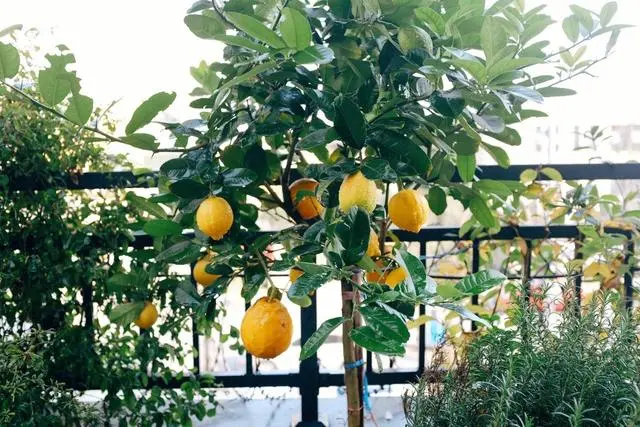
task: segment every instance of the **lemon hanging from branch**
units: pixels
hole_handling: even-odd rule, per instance
[[[144,307],[135,321],[135,324],[142,329],[147,329],[151,327],[157,320],[158,316],[158,312],[154,304],[145,300]]]
[[[359,171],[344,178],[339,190],[339,206],[341,211],[348,212],[352,207],[356,206],[361,208],[370,213],[375,209],[376,204],[377,188],[375,182],[367,178]]]
[[[285,306],[281,303],[277,296],[267,297],[261,298],[247,310],[241,324],[241,335],[243,343],[247,351],[257,358],[268,359],[274,358],[286,351],[291,343],[293,328],[292,320],[288,311]]]
[[[221,275],[213,274],[206,272],[206,268],[209,264],[212,258],[210,255],[207,255],[196,262],[196,263],[193,269],[193,276],[196,282],[204,287],[210,286],[212,284],[219,278],[221,277]]]
[[[200,205],[196,213],[196,222],[199,229],[205,234],[215,240],[220,240],[228,232],[232,225],[234,220],[234,215],[231,207],[227,201],[220,197],[212,196],[204,200]]]
[[[315,192],[319,184],[318,182],[312,179],[302,178],[292,183],[289,187],[292,202],[301,217],[306,220],[312,219],[320,215],[324,212],[324,208],[315,196],[310,195],[302,197],[301,200],[297,201],[297,196],[300,191],[304,191]]]
[[[428,217],[428,206],[425,197],[417,191],[412,189],[405,189],[394,195],[389,202],[389,213],[392,223],[401,229],[417,233],[426,222]]]

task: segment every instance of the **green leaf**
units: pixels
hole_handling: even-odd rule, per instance
[[[38,81],[38,90],[45,103],[52,106],[57,105],[63,101],[71,91],[71,81],[69,78],[69,73],[65,71],[60,72],[59,70],[51,69],[46,69],[39,72]]]
[[[199,199],[204,197],[209,194],[209,190],[207,186],[199,182],[195,181],[191,179],[183,179],[173,183],[169,185],[169,189],[171,192],[179,197],[186,199]]]
[[[230,45],[242,47],[262,53],[268,53],[269,49],[264,46],[254,42],[246,37],[222,34],[218,34],[210,38]]]
[[[198,294],[195,287],[187,280],[184,280],[179,283],[174,292],[176,302],[182,305],[187,306],[197,306],[201,304],[202,298]]]
[[[520,134],[516,130],[512,128],[506,127],[503,132],[499,133],[487,132],[483,132],[486,134],[496,139],[509,145],[516,146],[520,145],[522,143]]]
[[[481,318],[472,312],[463,307],[459,306],[455,304],[447,303],[435,303],[432,305],[441,307],[455,312],[462,316],[463,318],[471,320],[482,324],[487,327],[491,327],[491,324],[484,319]]]
[[[475,155],[458,155],[456,160],[458,172],[463,182],[468,182],[472,181],[475,174],[476,164],[476,159]]]
[[[147,222],[144,226],[143,231],[151,236],[156,237],[161,237],[173,235],[178,235],[182,233],[182,227],[177,223],[173,221],[165,219],[155,219]]]
[[[166,110],[174,101],[176,97],[176,93],[159,92],[153,95],[139,106],[134,112],[131,119],[125,128],[125,132],[128,136],[137,130],[148,124],[162,111]]]
[[[79,94],[74,94],[71,98],[65,114],[66,117],[73,122],[79,125],[84,125],[89,119],[93,110],[93,99],[89,97]]]
[[[431,210],[434,214],[439,215],[443,214],[446,209],[447,205],[447,200],[446,195],[443,189],[437,186],[432,186],[429,191],[428,196],[428,203]]]
[[[437,295],[448,300],[455,300],[460,298],[464,296],[453,284],[449,283],[444,283],[437,286],[436,291]]]
[[[150,201],[145,198],[141,197],[130,191],[125,195],[125,200],[132,206],[141,211],[147,212],[159,218],[166,218],[166,213],[162,207],[157,204]]]
[[[347,97],[340,95],[334,101],[336,112],[334,123],[334,127],[338,135],[350,146],[357,149],[363,148],[367,131],[365,118],[357,105]]]
[[[143,133],[134,133],[120,138],[122,142],[126,144],[140,149],[145,150],[151,151],[157,149],[159,145],[154,136],[149,134]]]
[[[137,319],[141,312],[144,307],[144,302],[141,301],[137,302],[133,302],[129,303],[121,304],[117,306],[112,309],[108,316],[111,322],[119,325],[124,326],[128,325],[132,323]]]
[[[480,62],[475,60],[459,59],[452,59],[448,61],[456,66],[465,70],[469,72],[476,80],[481,81],[486,77],[486,72],[484,64]]]
[[[11,45],[0,42],[0,80],[3,80],[14,77],[19,71],[20,59],[19,51],[15,47]]]
[[[254,66],[250,70],[243,74],[235,77],[228,81],[219,88],[218,88],[217,92],[221,92],[246,81],[252,78],[265,71],[272,69],[276,66],[276,61],[269,61],[262,64]]]
[[[352,329],[350,333],[350,338],[359,346],[376,353],[392,356],[400,356],[404,355],[405,351],[403,343],[386,340],[378,334],[369,326],[365,326],[356,329]]]
[[[222,174],[224,186],[229,187],[245,187],[250,184],[256,181],[258,177],[256,173],[253,170],[245,168],[233,168],[227,170]]]
[[[496,226],[496,222],[493,216],[491,211],[482,197],[477,196],[472,198],[469,205],[469,208],[473,215],[484,227],[489,228]]]
[[[353,207],[347,214],[342,217],[342,221],[338,222],[335,227],[335,234],[342,246],[341,255],[343,262],[347,265],[355,265],[365,255],[368,245],[370,233],[369,215],[359,207]]]
[[[401,27],[398,31],[398,42],[402,51],[406,54],[415,49],[424,49],[428,52],[433,53],[433,43],[428,33],[420,27],[411,26],[409,27]]]
[[[562,181],[563,179],[561,174],[557,169],[550,167],[545,167],[541,169],[542,173],[551,179],[555,181]]]
[[[525,169],[520,175],[520,181],[524,183],[528,183],[534,181],[537,177],[538,174],[536,170],[532,169],[528,168],[530,169]]]
[[[407,342],[410,335],[403,319],[396,313],[391,312],[391,309],[385,309],[383,305],[364,305],[358,309],[363,316],[368,326],[369,326],[386,340],[390,340],[398,342]]]
[[[455,284],[455,288],[461,292],[468,295],[477,295],[503,283],[507,279],[505,275],[495,270],[484,270],[465,277]]]
[[[312,150],[319,147],[324,147],[330,142],[334,140],[338,136],[333,128],[324,128],[315,131],[307,135],[298,143],[297,147],[303,150]]]
[[[283,20],[280,25],[280,31],[285,42],[288,46],[300,50],[307,48],[311,42],[311,28],[308,20],[300,11],[286,6],[282,11]]]
[[[193,15],[185,15],[184,22],[187,26],[197,37],[205,39],[215,39],[217,35],[224,35],[225,31],[225,26],[217,17],[213,16],[192,14]]]
[[[369,157],[364,160],[361,166],[361,170],[364,175],[371,180],[379,180],[394,181],[398,178],[396,172],[392,169],[387,160],[380,158]]]
[[[409,292],[415,295],[420,295],[433,292],[434,284],[427,275],[425,267],[418,257],[410,253],[403,247],[396,253],[395,260],[409,274],[405,282],[409,288]]]
[[[573,15],[564,19],[562,25],[565,34],[569,39],[571,41],[575,43],[579,36],[579,20],[577,16]]]
[[[245,300],[246,302],[250,302],[255,296],[259,290],[261,285],[266,279],[266,274],[263,268],[259,264],[254,266],[249,266],[245,269],[243,279],[243,286],[241,291],[241,295]]]
[[[320,45],[313,45],[315,46],[310,46],[301,51],[294,54],[293,58],[297,64],[326,64],[331,62],[334,58],[334,54],[333,50],[326,46]]]
[[[562,88],[553,86],[554,87],[545,87],[537,90],[539,93],[545,97],[551,97],[568,96],[575,95],[577,91],[570,89],[566,88]]]
[[[320,326],[304,344],[303,344],[300,355],[300,360],[304,360],[315,354],[319,348],[326,340],[331,333],[346,320],[342,317],[336,317],[325,321]]]
[[[535,90],[524,86],[509,86],[511,87],[500,88],[500,90],[504,91],[525,100],[529,100],[538,103],[542,103],[544,100],[543,96]]]
[[[201,247],[193,243],[189,240],[184,240],[173,245],[161,252],[155,257],[157,262],[166,262],[178,264],[188,264],[195,261],[201,257],[201,252],[200,254]]]
[[[330,274],[303,274],[291,285],[287,293],[288,297],[291,298],[306,296],[311,292],[319,288],[327,282],[330,278]]]
[[[439,113],[446,117],[455,118],[461,114],[465,106],[465,101],[456,92],[448,93],[434,92],[430,99],[433,106]]]
[[[488,63],[491,63],[497,53],[507,45],[507,35],[502,24],[498,19],[491,16],[486,16],[483,23],[480,34],[481,40],[481,46],[485,53]]]
[[[602,27],[606,27],[610,22],[614,16],[617,11],[617,3],[613,1],[609,2],[602,6],[599,17],[600,17],[600,23]]]
[[[511,189],[506,185],[502,182],[494,180],[488,179],[484,179],[474,182],[473,188],[486,194],[487,193],[495,194],[503,198],[509,197],[512,193]]]
[[[284,41],[273,31],[256,19],[250,16],[236,12],[227,12],[226,17],[231,23],[242,31],[258,40],[267,44],[272,47],[277,49],[286,47]]]
[[[436,34],[441,36],[445,34],[446,30],[446,24],[440,13],[429,7],[420,7],[415,9],[415,13],[416,17],[420,20],[432,31]]]
[[[530,57],[522,57],[518,58],[505,58],[498,61],[487,69],[487,73],[490,80],[499,75],[512,71],[521,69],[542,62],[542,58]]]
[[[290,301],[295,304],[303,308],[311,307],[312,303],[312,302],[311,298],[307,295],[300,297],[291,297],[287,296]]]
[[[570,8],[575,15],[579,20],[580,24],[589,32],[593,31],[594,26],[594,22],[593,20],[592,13],[588,10],[578,5],[570,5]]]
[[[485,149],[491,156],[495,160],[497,164],[503,168],[508,168],[510,165],[510,160],[508,155],[506,151],[499,147],[488,144],[483,142],[482,145]]]

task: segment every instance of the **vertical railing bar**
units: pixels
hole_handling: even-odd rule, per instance
[[[245,364],[246,362],[245,374],[246,376],[250,376],[254,375],[252,356],[249,352],[245,350]],[[245,312],[250,308],[251,304],[250,300],[249,302],[245,302]]]
[[[297,375],[300,395],[301,399],[301,423],[298,425],[314,425],[318,420],[318,405],[319,383],[320,379],[319,374],[319,365],[317,355],[315,352],[312,356],[300,362],[299,371]],[[312,295],[311,298],[312,303],[309,307],[300,309],[301,332],[301,347],[312,336],[317,327],[317,312],[316,295]]]
[[[425,370],[425,363],[426,341],[426,326],[423,322],[419,327],[419,347],[418,360],[418,375],[422,375]],[[428,243],[424,240],[420,240],[420,259],[424,261],[422,262],[427,269],[426,248]],[[424,304],[419,304],[419,316],[426,314],[426,309]]]
[[[472,240],[472,273],[477,273],[479,270],[479,263],[480,259],[479,252],[479,240]],[[479,300],[479,296],[477,294],[472,296],[471,301],[473,305],[477,305]],[[477,325],[475,321],[471,321],[471,330],[473,331],[477,330]]]
[[[629,270],[624,276],[625,300],[625,308],[630,311],[632,310],[633,306],[633,267],[628,265],[635,251],[635,247],[632,234],[629,232],[625,234],[627,241],[626,248],[626,252],[624,260],[624,264],[630,267]]]
[[[195,312],[191,319],[192,327],[192,341],[194,350],[193,359],[194,372],[196,375],[200,373],[200,337],[197,330],[197,322]],[[190,278],[191,283],[196,293],[197,293],[197,283],[194,277],[192,272]],[[194,270],[195,262],[191,264],[191,272],[195,271]]]
[[[576,314],[581,315],[582,292],[582,276],[583,268],[581,265],[579,268],[579,274],[576,276],[574,285],[575,293],[576,304],[575,305]],[[581,250],[583,242],[584,236],[578,229],[576,240],[574,246],[574,259],[578,261],[583,259],[583,254]]]

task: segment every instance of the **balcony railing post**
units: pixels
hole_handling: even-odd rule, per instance
[[[323,425],[318,422],[318,405],[319,383],[319,368],[317,354],[314,355],[300,362],[298,378],[299,378],[299,388],[301,399],[301,421],[296,427],[322,427]],[[316,295],[311,296],[312,304],[306,308],[302,308],[300,313],[301,325],[301,346],[310,338],[317,328]]]

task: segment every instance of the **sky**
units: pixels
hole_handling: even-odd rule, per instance
[[[74,53],[77,61],[76,69],[81,79],[85,93],[93,97],[98,105],[105,106],[119,98],[112,115],[117,119],[126,119],[142,101],[158,91],[175,91],[179,96],[165,118],[185,120],[195,117],[198,113],[187,106],[191,97],[187,95],[196,85],[189,74],[189,68],[203,60],[210,62],[221,59],[222,46],[219,42],[200,39],[191,34],[183,22],[184,15],[193,0],[111,0],[107,2],[94,0],[1,0],[0,29],[15,24],[23,24],[25,28],[36,27],[42,32],[39,41],[44,48],[63,43]],[[579,92],[578,96],[548,99],[543,107],[551,116],[533,123],[589,126],[595,124],[606,126],[640,123],[637,108],[640,97],[640,85],[633,82],[640,64],[638,49],[640,29],[633,28],[623,32],[613,55],[592,69],[598,78],[582,77],[568,85]],[[547,13],[559,21],[569,13],[569,5],[573,3],[598,11],[605,0],[547,0]],[[618,0],[618,13],[613,22],[640,25],[640,0]],[[566,41],[559,26],[552,36],[554,46],[561,46]],[[544,3],[538,0],[527,0],[527,8]],[[600,53],[597,49],[592,49],[593,56]]]

